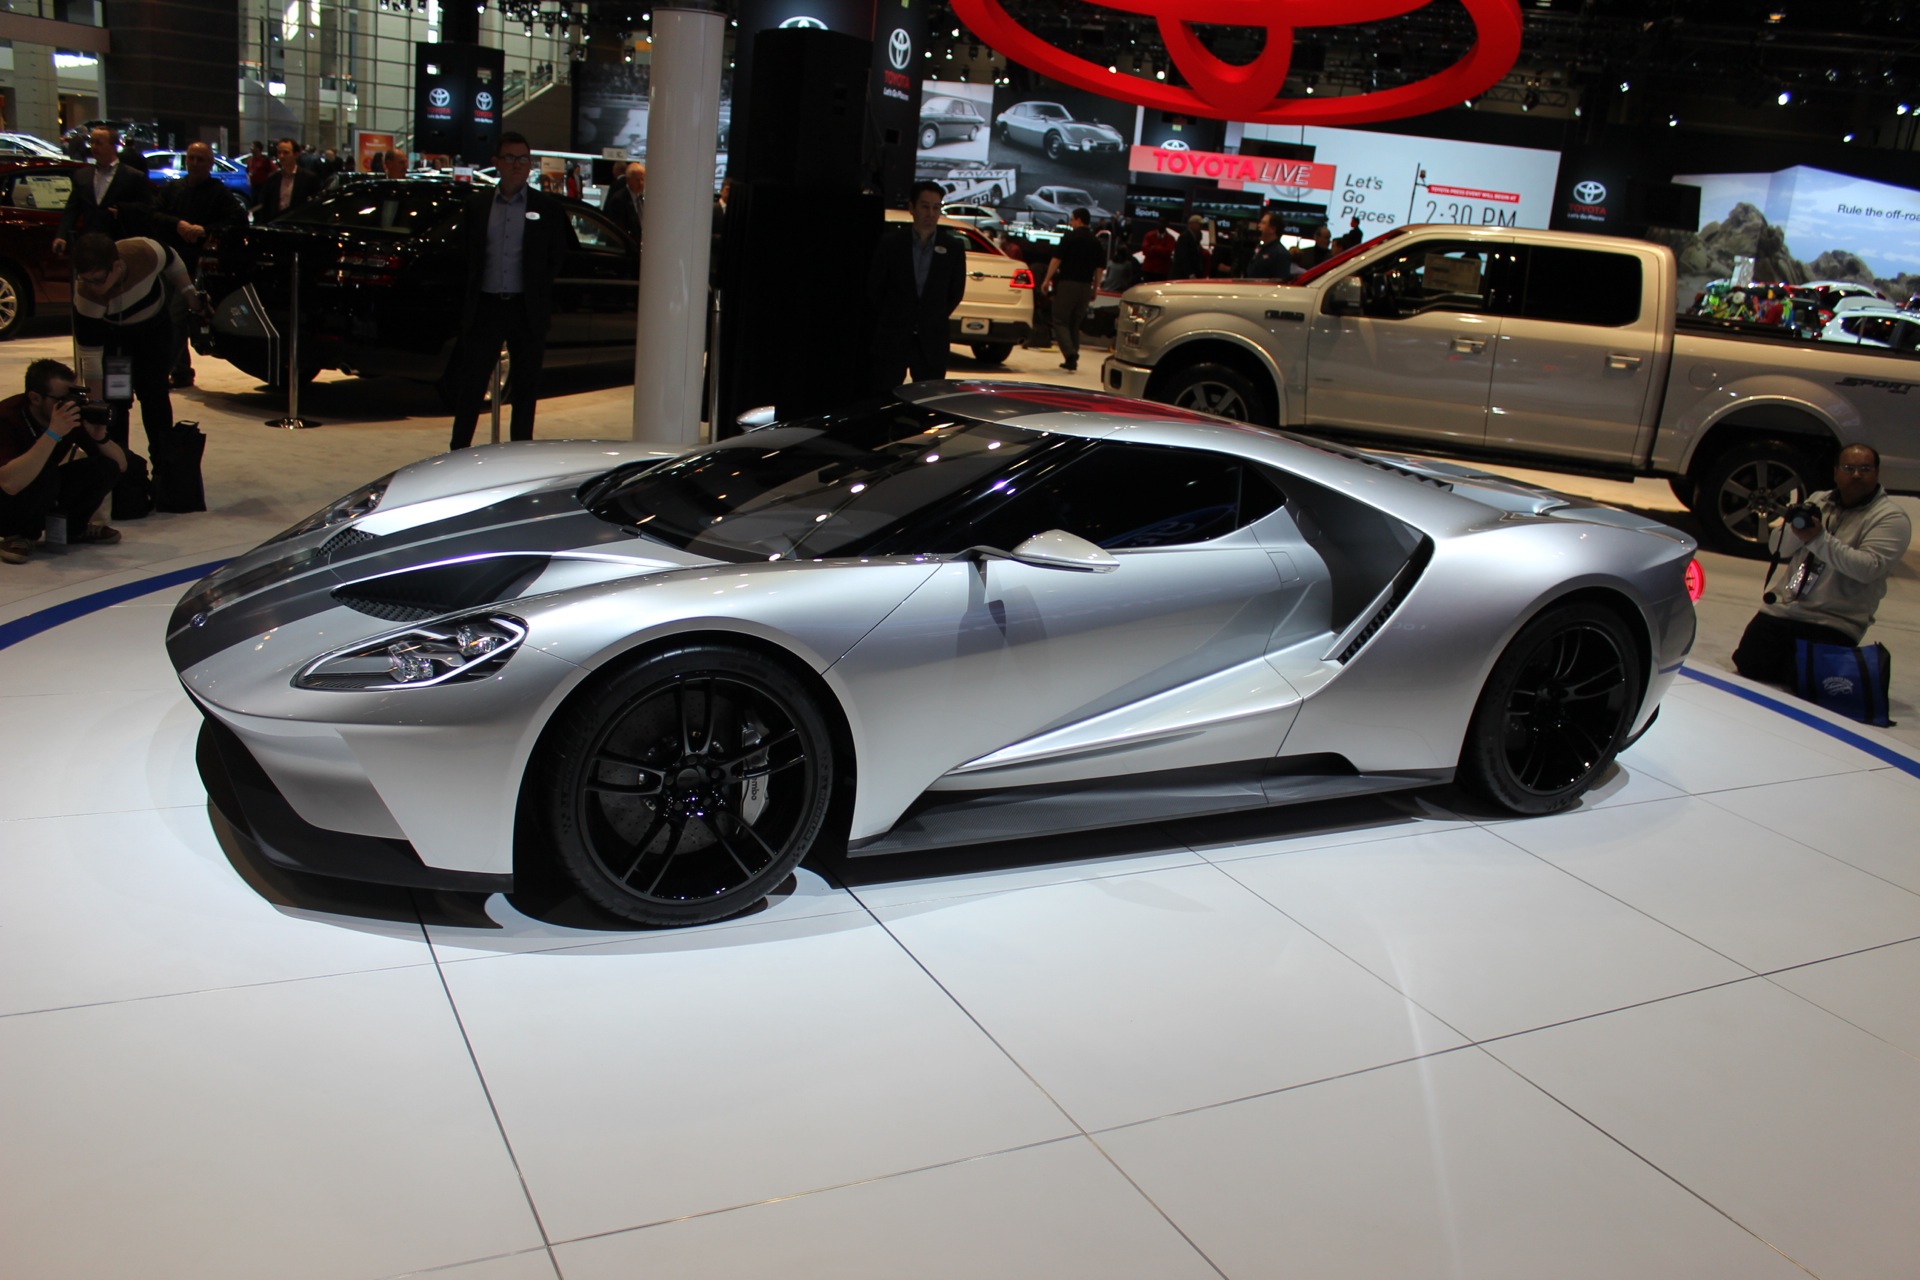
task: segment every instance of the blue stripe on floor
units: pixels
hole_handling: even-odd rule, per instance
[[[89,614],[166,588],[198,580],[227,563],[223,559],[108,588],[0,624],[0,650]],[[1824,719],[1779,698],[1756,691],[1685,664],[1681,672],[1696,681],[1768,709],[1866,753],[1916,778],[1920,778],[1920,760]]]
[[[1864,752],[1916,778],[1920,778],[1920,762],[1905,754],[1811,713],[1803,707],[1769,694],[1754,690],[1688,665],[1682,665],[1682,673],[1696,681],[1766,708]]]
[[[227,563],[225,559],[206,563],[105,589],[0,624],[0,651],[58,626],[100,610],[168,588],[196,581]]]

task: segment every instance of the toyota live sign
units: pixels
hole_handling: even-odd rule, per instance
[[[415,112],[415,150],[426,155],[442,155],[477,164],[488,163],[497,146],[503,112],[504,52],[476,44],[416,43]]]

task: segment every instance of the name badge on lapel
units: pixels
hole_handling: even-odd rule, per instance
[[[530,210],[525,215],[526,221],[537,221],[541,218],[537,211]]]
[[[941,245],[935,245],[933,251],[934,253],[943,255],[947,253],[946,247]]]

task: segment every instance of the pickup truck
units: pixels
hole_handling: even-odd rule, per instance
[[[1287,281],[1215,280],[1144,284],[1123,295],[1114,355],[1103,364],[1102,381],[1110,390],[1281,428],[1406,450],[1582,474],[1663,477],[1699,520],[1703,542],[1720,550],[1751,553],[1761,546],[1767,524],[1793,495],[1830,487],[1833,458],[1842,444],[1865,443],[1879,451],[1888,492],[1920,491],[1920,357],[1677,314],[1675,259],[1667,247],[1632,239],[1521,229],[1415,225],[1395,229]]]

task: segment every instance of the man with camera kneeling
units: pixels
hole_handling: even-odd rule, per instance
[[[85,395],[74,388],[75,372],[58,361],[42,358],[27,367],[24,393],[0,402],[0,561],[10,564],[25,563],[52,515],[64,517],[69,544],[111,545],[122,540],[118,530],[88,522],[127,467],[126,453],[108,436],[106,407],[86,405]]]
[[[1858,647],[1887,589],[1887,577],[1907,551],[1911,537],[1911,520],[1879,485],[1879,455],[1865,444],[1851,444],[1841,450],[1834,469],[1834,487],[1786,510],[1771,533],[1770,549],[1785,560],[1785,575],[1776,586],[1771,574],[1763,605],[1748,625],[1732,657],[1736,670],[1743,676],[1766,683],[1793,686],[1797,640],[1850,647]]]

